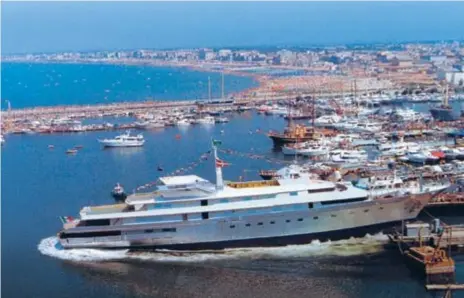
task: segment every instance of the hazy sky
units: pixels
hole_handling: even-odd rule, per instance
[[[338,43],[458,39],[464,39],[464,2],[433,3],[427,2],[411,2],[407,3],[395,2],[357,2],[353,3],[341,2],[295,2],[289,3],[279,2],[200,2],[135,2],[24,2],[20,3],[2,2],[1,26],[2,30],[2,50],[4,54],[13,53],[145,48],[274,45],[306,45],[326,43]]]

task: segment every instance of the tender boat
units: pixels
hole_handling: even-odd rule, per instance
[[[112,197],[117,201],[124,201],[127,197],[126,192],[125,194],[124,189],[118,182],[115,187],[113,189],[111,193]]]
[[[103,146],[108,147],[134,147],[143,146],[145,142],[143,135],[139,134],[136,136],[131,136],[129,131],[124,134],[116,137],[113,139],[108,139],[98,140]]]

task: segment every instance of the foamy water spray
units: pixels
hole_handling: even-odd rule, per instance
[[[191,263],[209,261],[218,261],[236,259],[255,259],[259,258],[268,259],[296,258],[300,257],[323,256],[352,256],[379,252],[383,250],[383,245],[388,241],[388,237],[383,234],[377,234],[372,236],[368,234],[362,238],[351,238],[347,240],[321,242],[316,240],[308,244],[277,247],[234,248],[217,251],[181,251],[161,250],[154,252],[131,252],[127,250],[72,249],[67,250],[60,248],[56,237],[51,237],[43,239],[38,245],[38,249],[42,254],[64,260],[75,261],[89,261],[93,262],[104,261],[127,260],[132,259],[159,262],[168,262]]]

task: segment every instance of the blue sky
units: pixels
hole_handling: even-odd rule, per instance
[[[287,3],[281,2],[114,2],[2,2],[2,50],[3,54],[66,51],[102,50],[146,48],[246,46],[267,45],[298,45],[333,44],[363,42],[383,42],[457,39],[464,39],[464,2],[433,3],[429,2],[298,2]]]

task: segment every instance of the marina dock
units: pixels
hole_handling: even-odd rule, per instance
[[[464,226],[445,225],[436,218],[432,224],[424,223],[420,222],[403,224],[402,228],[403,232],[390,234],[388,236],[391,242],[397,245],[401,253],[404,257],[411,269],[424,276],[426,280],[425,286],[428,291],[445,291],[445,297],[451,297],[451,292],[455,290],[464,290],[464,284],[455,284],[455,262],[451,255],[452,248],[459,249],[464,247]]]

